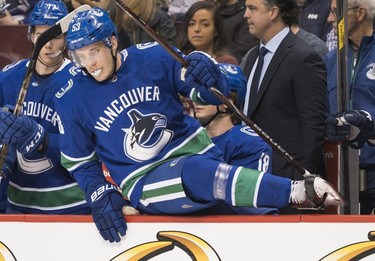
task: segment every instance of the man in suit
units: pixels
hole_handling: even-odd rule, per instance
[[[326,69],[321,57],[305,42],[292,33],[289,28],[294,16],[298,14],[294,1],[286,0],[246,0],[246,11],[244,16],[249,26],[249,33],[260,39],[260,45],[250,50],[243,59],[241,65],[248,80],[248,86],[245,104],[244,113],[277,142],[284,149],[310,172],[325,175],[323,148],[326,126]],[[274,151],[272,165],[275,174],[295,179],[302,179],[302,175],[289,164],[278,152]],[[264,46],[267,50],[261,70],[259,83],[254,88],[253,80],[258,62],[258,54]]]

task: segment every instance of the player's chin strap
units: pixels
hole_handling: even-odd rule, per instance
[[[215,115],[212,116],[211,119],[210,119],[206,122],[201,124],[202,127],[205,127],[211,123],[218,115],[223,114],[227,114],[231,112],[229,111],[231,110],[227,109],[224,111],[220,111],[219,105],[216,106],[217,110],[215,114]],[[195,111],[194,112],[194,118],[196,118],[197,119]]]
[[[109,78],[107,78],[107,80],[111,80],[112,81],[116,79],[117,78],[116,74],[117,66],[117,47],[113,55],[113,52],[111,48],[111,52],[114,66],[113,70]]]
[[[61,55],[61,60],[60,60],[54,64],[53,65],[49,65],[44,62],[43,59],[42,60],[39,56],[38,58],[38,61],[44,65],[45,66],[49,68],[52,68],[58,65],[62,64],[62,63],[64,60],[64,55]]]

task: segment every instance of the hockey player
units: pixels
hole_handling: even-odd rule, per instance
[[[60,162],[60,152],[58,144],[58,125],[59,117],[55,109],[53,98],[56,92],[71,78],[75,68],[69,60],[64,58],[65,42],[64,35],[60,35],[50,41],[41,49],[33,76],[30,82],[23,106],[21,116],[17,117],[5,110],[0,111],[0,138],[2,143],[9,144],[16,147],[18,162],[9,177],[7,213],[58,214],[88,214],[92,211],[87,204],[84,193]],[[68,13],[67,8],[63,2],[52,0],[42,0],[36,5],[30,15],[29,22],[29,38],[35,44],[37,39],[40,35]],[[0,106],[15,105],[30,61],[26,59],[4,67],[0,74]]]
[[[209,103],[220,103],[206,88],[214,85],[225,94],[228,94],[228,82],[215,63],[203,53],[194,52],[186,57],[189,67],[185,70],[173,57],[155,42],[133,46],[119,53],[117,49],[118,43],[116,30],[107,13],[98,7],[76,14],[70,24],[67,35],[67,46],[76,63],[83,67],[83,71],[74,78],[72,83],[56,94],[58,112],[61,119],[60,139],[62,162],[86,193],[88,202],[92,208],[93,219],[102,237],[106,240],[119,242],[126,233],[127,227],[122,210],[125,204],[124,197],[129,200],[134,208],[145,214],[165,214],[176,215],[192,213],[212,206],[221,202],[234,206],[275,207],[279,208],[291,204],[296,206],[339,205],[343,204],[342,198],[326,181],[314,175],[309,175],[305,181],[293,181],[256,170],[229,165],[223,162],[220,150],[213,144],[203,127],[193,118],[183,113],[183,107],[178,94],[188,95]],[[100,166],[100,160],[104,163],[110,172],[113,179],[121,189],[121,193],[112,185],[106,182]]]
[[[205,105],[195,104],[195,116],[207,130],[208,134],[212,140],[223,152],[224,160],[228,163],[232,165],[242,166],[267,172],[271,172],[272,149],[268,144],[253,131],[250,127],[239,125],[240,121],[224,104],[216,105]],[[220,68],[226,73],[230,86],[231,92],[230,97],[237,107],[242,108],[246,92],[246,80],[240,67],[230,64],[219,64]]]
[[[271,172],[272,152],[271,147],[248,126],[240,125],[240,120],[229,110],[227,106],[223,104],[219,105],[207,105],[195,104],[195,116],[201,123],[214,143],[222,151],[225,162],[231,165],[241,166],[254,169],[265,172]],[[240,67],[232,64],[219,64],[220,68],[224,71],[227,76],[230,86],[231,92],[229,97],[238,108],[242,108],[246,92],[246,80]],[[280,212],[275,208],[236,208],[229,206],[229,209],[239,214],[277,214]],[[210,209],[211,213],[226,214],[231,212],[223,212],[224,206],[218,208]]]

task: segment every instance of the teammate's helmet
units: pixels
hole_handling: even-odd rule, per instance
[[[67,43],[68,50],[73,51],[89,45],[99,41],[104,41],[107,46],[110,47],[110,37],[114,35],[117,37],[117,32],[116,28],[109,15],[106,11],[97,7],[95,7],[89,10],[77,13],[72,20],[69,26],[66,39]]]
[[[68,10],[66,6],[62,1],[54,0],[42,0],[37,3],[30,14],[29,19],[29,26],[46,25],[51,26],[53,25],[68,14]]]
[[[236,65],[223,63],[219,64],[220,69],[224,71],[227,76],[228,81],[229,81],[231,92],[236,92],[236,101],[233,103],[239,108],[241,108],[245,99],[247,82],[245,77],[240,67]]]

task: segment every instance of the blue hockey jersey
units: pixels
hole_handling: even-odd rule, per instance
[[[272,169],[271,165],[272,159],[272,148],[248,126],[236,125],[234,127],[223,134],[212,138],[212,140],[222,151],[225,162],[231,165],[241,166],[271,173]]]
[[[58,128],[59,117],[55,109],[53,99],[56,92],[71,78],[75,68],[69,60],[65,60],[59,69],[51,75],[44,76],[40,76],[34,73],[29,85],[22,109],[22,114],[26,115],[43,126],[48,134],[48,146],[44,153],[38,151],[26,157],[17,152],[17,166],[10,177],[8,191],[8,203],[11,207],[24,213],[63,214],[72,214],[89,213],[90,210],[85,200],[84,194],[70,174],[60,163],[60,152],[58,142],[58,138],[59,132]],[[16,63],[5,66],[0,74],[0,106],[9,105],[15,106],[29,62],[29,60],[22,60]]]
[[[187,86],[184,81],[184,71],[181,65],[157,43],[148,43],[134,46],[121,52],[122,64],[116,72],[116,76],[111,82],[100,83],[83,72],[74,77],[73,85],[64,88],[56,94],[56,102],[62,125],[60,130],[62,158],[63,164],[73,175],[84,190],[95,179],[102,178],[99,160],[105,163],[113,179],[122,190],[124,196],[131,200],[133,206],[137,206],[141,193],[142,177],[155,167],[166,161],[183,155],[206,154],[221,158],[221,152],[212,142],[204,129],[200,126],[199,122],[183,113],[183,106],[177,93],[186,96],[194,92],[193,86]],[[198,96],[204,98],[211,94],[205,89],[197,90]],[[227,94],[229,90],[220,90]]]
[[[350,109],[359,110],[366,110],[373,116],[375,116],[375,99],[374,95],[375,85],[375,35],[370,36],[363,36],[356,60],[356,64],[355,68],[351,62],[348,63],[348,71],[347,73],[349,90],[348,91],[348,97],[350,97]],[[327,87],[330,113],[334,113],[337,112],[337,61],[336,57],[337,53],[337,48],[328,53],[324,59],[327,66]],[[364,169],[371,169],[375,168],[375,147],[365,144],[360,153],[360,167]],[[350,43],[349,46],[348,51],[348,61],[353,61],[353,51]]]

